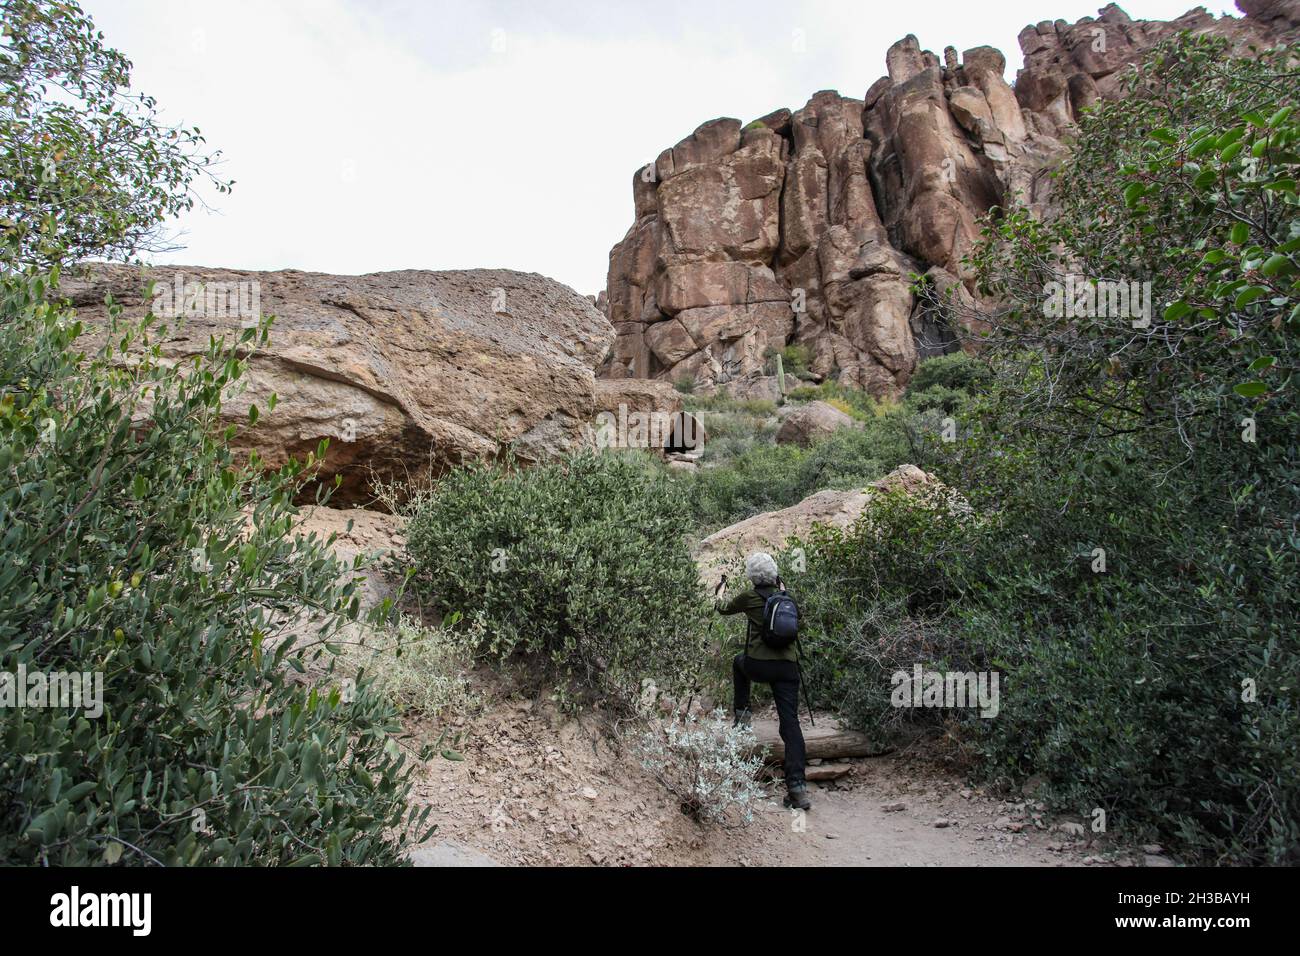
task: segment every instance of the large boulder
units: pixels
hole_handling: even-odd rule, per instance
[[[734,573],[742,566],[744,556],[756,550],[781,551],[792,538],[805,538],[816,525],[849,528],[860,519],[873,497],[882,494],[900,493],[956,516],[969,514],[971,509],[965,499],[933,475],[911,464],[904,464],[860,490],[822,490],[787,508],[759,514],[726,527],[703,539],[695,548],[695,558],[703,582],[710,590],[716,586],[724,569]]]
[[[776,443],[781,444],[796,444],[806,446],[818,439],[831,434],[841,428],[853,426],[854,422],[851,416],[826,402],[813,401],[794,410],[786,416],[776,436]]]
[[[334,504],[370,501],[373,482],[435,475],[461,462],[512,452],[523,461],[535,461],[585,444],[596,408],[595,369],[615,339],[611,325],[587,298],[543,276],[501,270],[405,271],[358,276],[338,276],[297,271],[253,272],[191,267],[144,269],[125,266],[90,266],[78,277],[65,279],[63,289],[90,327],[103,326],[107,294],[130,315],[141,315],[156,305],[167,311],[178,276],[183,289],[254,289],[262,313],[276,316],[268,346],[250,355],[246,389],[231,395],[222,413],[230,423],[247,426],[249,405],[256,404],[263,415],[255,427],[241,427],[233,445],[241,452],[256,451],[267,467],[279,467],[291,456],[302,459],[326,438],[330,445],[318,477],[342,479]],[[211,335],[235,336],[249,320],[200,296],[182,322],[160,342],[165,360],[180,362],[205,350]],[[155,280],[159,300],[146,299],[145,284]]]
[[[673,414],[682,411],[682,395],[670,383],[661,380],[643,379],[597,379],[595,383],[595,411],[617,414],[624,409],[631,411]]]

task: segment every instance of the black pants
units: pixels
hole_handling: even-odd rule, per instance
[[[787,786],[804,783],[805,774],[805,743],[798,720],[799,670],[796,662],[781,660],[759,660],[740,653],[733,660],[734,706],[737,711],[750,709],[750,685],[753,680],[771,685],[779,720],[779,732],[784,745],[784,772]]]

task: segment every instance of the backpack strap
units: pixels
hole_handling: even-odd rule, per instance
[[[748,656],[749,647],[756,629],[752,620],[746,614],[746,632],[745,655]],[[766,586],[759,587],[755,585],[754,590],[764,602],[764,608],[763,610],[764,616],[766,611],[766,601],[771,597],[771,593],[765,594],[762,592],[767,591],[775,593],[773,588]],[[762,632],[761,627],[757,628],[760,638]]]

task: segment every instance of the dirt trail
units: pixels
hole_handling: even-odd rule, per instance
[[[563,718],[548,704],[514,698],[491,679],[485,679],[486,712],[453,727],[461,760],[435,759],[424,769],[416,799],[432,804],[439,829],[421,856],[458,866],[489,860],[508,865],[896,865],[900,866],[1169,864],[1165,857],[1107,851],[1091,843],[1083,827],[1040,817],[1029,802],[1011,802],[967,789],[961,778],[914,754],[846,761],[849,773],[833,783],[812,786],[813,809],[800,821],[779,805],[780,787],[774,784],[750,826],[734,829],[703,828],[681,813],[677,803],[625,752],[615,752],[602,727]],[[358,551],[387,551],[401,545],[401,523],[390,516],[356,510],[306,509],[301,530],[340,534],[335,550],[348,559]],[[409,728],[416,737],[434,740],[442,729],[416,725]],[[369,603],[388,591],[382,580],[366,588]]]
[[[420,799],[432,803],[439,829],[429,845],[468,850],[505,865],[884,865],[913,866],[1014,865],[1135,865],[1141,858],[1092,845],[1084,828],[1044,818],[1029,801],[1011,803],[967,788],[961,779],[916,756],[898,755],[849,761],[849,775],[828,785],[812,785],[813,809],[801,820],[780,806],[778,786],[747,827],[728,829],[702,827],[683,815],[669,795],[626,754],[616,753],[595,727],[561,719],[548,707],[527,701],[495,703],[486,714],[464,724],[463,760],[434,759],[418,789]]]

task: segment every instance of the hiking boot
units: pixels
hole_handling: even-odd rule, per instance
[[[752,711],[748,709],[734,711],[734,718],[733,727],[745,727],[747,728],[752,726]]]
[[[784,806],[789,809],[795,809],[806,811],[812,808],[806,785],[802,780],[787,785],[787,794],[783,802]]]

